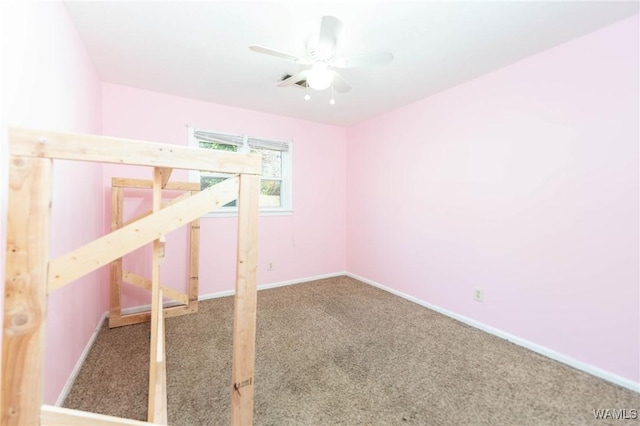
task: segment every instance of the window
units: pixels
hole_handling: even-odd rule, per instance
[[[292,213],[291,190],[291,177],[292,173],[291,156],[292,146],[291,142],[262,139],[244,135],[236,135],[213,132],[189,127],[189,145],[194,147],[241,153],[256,153],[262,155],[262,172],[260,191],[260,209],[262,214],[288,214]],[[202,190],[226,179],[232,175],[221,173],[199,172],[195,171],[190,174],[191,180],[200,182]],[[221,208],[206,215],[209,216],[225,216],[234,215],[238,212],[235,200]]]

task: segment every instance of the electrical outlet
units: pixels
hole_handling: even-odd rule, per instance
[[[274,269],[274,262],[269,262],[267,266],[268,271],[273,271]]]
[[[483,292],[481,289],[475,288],[474,290],[474,294],[473,296],[475,301],[482,302],[483,302],[484,296]]]

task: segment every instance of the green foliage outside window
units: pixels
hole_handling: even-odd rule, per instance
[[[238,147],[234,145],[225,144],[209,142],[200,141],[199,144],[200,148],[212,149],[217,150],[235,152],[237,152]]]
[[[281,151],[273,149],[261,148],[252,147],[249,152],[262,155],[262,169],[263,173],[260,188],[260,206],[264,208],[277,208],[282,207],[282,199],[281,195],[282,187],[283,155]],[[245,152],[246,146],[244,148],[234,144],[219,143],[199,140],[198,143],[200,148],[231,152]],[[201,184],[201,190],[211,187],[225,180],[229,177],[223,174],[213,175],[208,175],[203,173],[200,178]],[[237,207],[237,199],[225,205],[225,207]]]

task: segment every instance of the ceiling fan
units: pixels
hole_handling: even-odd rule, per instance
[[[319,34],[309,39],[306,45],[305,55],[301,57],[295,55],[259,45],[248,46],[253,51],[277,57],[298,63],[298,71],[292,75],[286,74],[276,85],[280,87],[285,87],[296,85],[317,90],[324,90],[330,87],[341,93],[348,92],[352,87],[337,70],[348,68],[362,67],[387,64],[392,61],[393,55],[387,52],[345,57],[335,57],[335,50],[343,24],[339,19],[333,16],[323,16],[321,23]],[[304,98],[309,99],[308,93]]]

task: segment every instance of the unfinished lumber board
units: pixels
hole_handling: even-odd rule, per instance
[[[164,245],[159,238],[153,241],[151,291],[152,289],[151,323],[150,363],[149,374],[148,421],[166,424],[167,419],[166,367],[164,361],[164,321],[162,301],[162,291],[160,287],[160,263]],[[157,213],[161,209],[162,169],[157,167],[154,170],[152,192],[153,213]]]
[[[237,269],[234,308],[233,339],[232,384],[232,398],[231,425],[251,425],[253,420],[255,338],[257,287],[257,262],[259,210],[259,199],[260,177],[251,175],[240,175],[240,182],[238,225]]]
[[[47,159],[37,159],[11,156],[9,163],[9,176],[4,306],[2,350],[2,376],[0,425],[15,426],[38,424],[42,390],[42,374],[44,354],[44,333],[47,286],[47,265],[49,253],[49,244],[52,162]]]
[[[154,372],[154,378],[150,383],[150,393],[148,421],[168,425],[167,397],[166,360],[165,335],[165,320],[161,303],[162,299],[162,290],[159,290],[158,302],[159,306],[155,313],[157,325],[157,333],[155,351],[152,351],[152,357],[155,353],[155,359],[151,359]]]
[[[236,300],[237,312],[234,316],[234,361],[233,377],[244,377],[248,372],[250,379],[233,383],[234,406],[231,419],[237,424],[252,423],[253,377],[253,361],[255,349],[255,288],[259,183],[261,171],[260,155],[236,154],[98,136],[14,129],[9,129],[10,167],[5,294],[3,335],[2,384],[0,399],[0,421],[2,425],[61,424],[107,425],[111,424],[138,425],[147,423],[52,407],[39,407],[42,388],[43,334],[47,293],[148,243],[160,239],[162,235],[188,222],[194,222],[202,215],[237,198],[237,187],[254,188],[253,195],[242,195],[242,206],[255,206],[255,213],[239,213],[239,236],[244,239],[238,250],[238,277],[236,286],[242,296]],[[239,173],[244,177],[235,177],[115,231],[47,264],[48,256],[51,162],[55,158],[73,160],[235,173]],[[158,319],[184,313],[196,308],[196,293],[190,286],[189,305],[155,310],[160,328],[164,331],[164,322]],[[158,294],[157,303],[161,304],[162,292],[156,279]],[[154,347],[165,344],[156,340]],[[156,247],[156,260],[160,258]]]
[[[188,295],[179,292],[169,287],[161,286],[164,296],[178,301],[189,307],[185,309],[175,309],[169,312],[170,316],[180,315],[197,312],[198,304],[198,289],[197,266],[195,270],[195,275],[190,272],[193,268],[193,258],[197,264],[199,256],[199,225],[194,231],[194,224],[199,224],[199,218],[191,222],[191,228],[189,258],[190,269],[188,279],[189,286]],[[111,292],[118,292],[113,298],[121,301],[121,284],[123,280],[147,290],[151,290],[151,281],[134,273],[122,271],[122,257],[111,263],[114,270],[114,264],[120,267],[119,276],[117,271],[112,271]],[[174,191],[187,191],[179,196],[173,198],[167,203],[162,203],[163,208],[173,205],[200,192],[200,184],[196,182],[169,182],[163,189]],[[120,304],[117,308],[111,304],[114,309],[110,309],[109,322],[110,328],[142,322],[150,321],[150,315],[129,314],[122,317]],[[123,193],[124,189],[152,189],[154,180],[132,179],[112,177],[112,198],[115,193]],[[119,199],[115,198],[112,201],[112,231],[120,228],[152,214],[153,210],[148,211],[123,223],[122,210],[115,209]],[[115,217],[118,217],[117,225],[113,226]],[[119,289],[113,288],[119,284]]]
[[[161,180],[161,188],[165,188],[168,183],[169,180],[173,170],[172,168],[160,168]]]
[[[151,311],[144,311],[146,312],[141,312],[122,315],[118,318],[110,319],[109,327],[112,328],[145,322],[149,322],[151,318]],[[187,305],[180,305],[176,306],[164,307],[164,314],[165,318],[175,317],[192,313],[197,311],[197,306]]]
[[[198,218],[191,222],[190,227],[190,238],[189,267],[189,305],[193,307],[196,312],[198,308],[199,269],[200,237],[200,219]],[[197,191],[193,191],[193,195],[197,194]]]
[[[110,233],[50,262],[49,267],[49,291],[56,289],[160,237],[161,234],[169,232],[237,198],[239,182],[239,177],[232,177],[220,183],[204,190],[198,194],[171,206],[165,208],[133,223]]]
[[[187,192],[173,199],[164,205],[163,208],[173,205],[183,200],[187,199],[191,196],[191,192]],[[154,210],[149,210],[121,224],[120,228],[121,227],[128,225],[140,219],[148,216],[152,214]]]
[[[152,284],[151,280],[145,278],[137,274],[125,270],[122,274],[122,278],[125,282],[129,283],[146,290],[152,290]],[[172,288],[160,285],[161,290],[162,289],[164,297],[166,297],[177,301],[185,305],[189,303],[189,295],[179,292]]]
[[[143,189],[151,189],[153,182],[150,180],[113,177],[112,180],[112,187],[136,188]],[[190,191],[199,191],[201,186],[199,182],[168,182],[164,188],[167,190]]]
[[[153,423],[168,424],[167,399],[166,363],[165,352],[165,322],[164,313],[162,307],[162,290],[158,288],[155,295],[155,299],[152,301],[151,320],[151,331],[149,381],[149,391],[147,420]],[[155,288],[160,286],[156,283]]]
[[[160,258],[164,257],[164,251],[165,233],[161,233],[158,239],[154,241],[153,247],[152,258],[153,267],[152,268],[152,291],[156,297],[160,289],[160,279],[159,275],[160,271]],[[163,174],[166,174],[166,168],[155,167],[153,175],[152,196],[152,209],[153,213],[157,213],[162,207],[162,190],[164,179]],[[160,296],[157,306],[159,310],[161,310],[162,300]],[[158,298],[154,298],[152,303]]]
[[[46,426],[136,426],[145,426],[154,425],[152,423],[94,413],[47,405],[41,406],[40,421],[39,425]]]
[[[155,143],[119,138],[86,134],[64,133],[29,129],[9,128],[10,154],[19,156],[62,159],[147,166],[216,172],[235,174],[240,173],[261,175],[261,156],[256,154],[241,154],[188,147],[177,145]]]
[[[118,258],[111,262],[110,267],[110,308],[109,317],[110,319],[121,315],[121,298],[122,276],[122,258]],[[122,227],[123,211],[123,188],[112,188],[112,201],[111,224],[111,230],[112,232]]]

